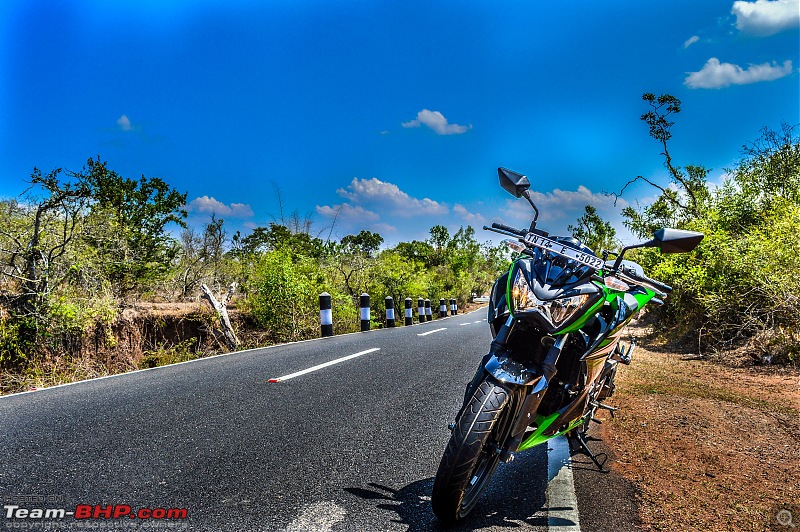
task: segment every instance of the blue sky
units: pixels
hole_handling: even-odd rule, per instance
[[[313,219],[313,232],[338,237],[364,229],[379,231],[388,243],[424,238],[433,224],[457,227],[500,221],[524,226],[531,214],[524,200],[513,201],[497,184],[496,167],[505,166],[529,175],[537,194],[543,226],[560,233],[591,203],[619,227],[619,209],[603,192],[616,191],[638,174],[666,182],[660,150],[638,118],[647,108],[640,99],[643,92],[671,93],[683,101],[671,148],[676,163],[711,166],[714,181],[736,162],[742,145],[756,138],[761,127],[800,123],[800,0],[629,2],[507,2],[258,1],[236,0],[157,1],[6,0],[0,4],[0,196],[17,196],[34,167],[80,169],[87,159],[98,155],[124,177],[158,176],[189,196],[190,223],[200,225],[214,212],[225,220],[229,231],[251,229],[292,213]],[[631,204],[654,196],[653,190],[637,185],[623,196]],[[491,235],[477,229],[481,241]]]

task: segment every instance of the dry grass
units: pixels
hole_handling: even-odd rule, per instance
[[[77,358],[56,356],[40,359],[22,372],[16,372],[4,371],[0,372],[0,395],[10,394],[100,377],[112,374],[103,362],[89,356],[84,356]],[[129,370],[138,368],[131,366]]]
[[[617,457],[613,467],[640,489],[640,516],[644,530],[764,530],[777,525],[775,515],[780,508],[800,505],[800,371],[787,369],[730,368],[699,360],[689,360],[678,354],[649,351],[639,347],[635,353],[633,364],[619,370],[617,392],[609,403],[621,407],[616,418],[603,425],[603,435]]]

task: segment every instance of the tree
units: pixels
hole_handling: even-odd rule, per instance
[[[213,289],[219,291],[222,283],[221,276],[221,268],[223,260],[224,250],[225,243],[227,239],[227,234],[223,227],[224,223],[224,219],[217,219],[213,213],[210,223],[206,225],[203,237],[203,251],[204,259],[210,271],[210,279]]]
[[[594,206],[586,205],[584,214],[578,219],[577,226],[568,225],[568,229],[574,237],[589,247],[597,253],[599,253],[603,250],[614,251],[619,247],[616,237],[616,231],[609,222],[603,220],[597,212],[597,210]]]
[[[655,202],[639,210],[625,208],[626,225],[639,236],[648,237],[652,230],[665,225],[705,233],[704,242],[690,253],[661,255],[656,249],[635,250],[631,255],[653,277],[673,286],[674,290],[664,306],[651,310],[658,314],[657,324],[692,340],[693,349],[725,349],[745,347],[755,358],[776,361],[800,360],[800,283],[794,263],[799,250],[797,233],[800,222],[800,141],[790,126],[783,123],[779,132],[765,127],[756,141],[743,147],[741,159],[733,169],[725,169],[730,177],[712,192],[706,184],[708,170],[701,166],[686,166],[684,170],[674,165],[668,149],[672,123],[667,117],[680,111],[680,101],[668,95],[645,94],[644,99],[652,109],[641,117],[650,127],[650,135],[661,143],[671,182],[666,186],[638,177],[649,183],[661,192]]]
[[[796,202],[800,201],[800,138],[794,133],[798,126],[791,126],[784,121],[777,131],[767,127],[762,128],[759,139],[742,147],[742,158],[734,171],[734,179],[746,191],[762,199],[778,196]]]
[[[188,215],[184,209],[187,195],[179,193],[158,177],[148,178],[142,176],[139,181],[123,178],[98,159],[89,159],[81,175],[91,192],[92,203],[89,212],[88,230],[84,237],[87,243],[95,248],[115,291],[122,297],[135,289],[142,289],[154,280],[163,276],[170,270],[179,250],[178,244],[165,229],[171,222],[185,228],[184,218]]]
[[[640,175],[627,183],[615,197],[620,197],[630,185],[639,180],[644,181],[660,191],[660,196],[652,205],[638,211],[632,207],[623,208],[624,223],[633,233],[642,238],[650,237],[653,231],[665,226],[677,226],[689,220],[701,217],[708,207],[710,196],[706,180],[709,170],[701,166],[687,165],[685,170],[675,165],[668,148],[668,142],[672,137],[671,128],[675,123],[668,118],[681,112],[681,101],[672,95],[664,94],[657,97],[651,93],[644,93],[642,99],[649,104],[650,110],[639,117],[649,126],[649,134],[661,144],[665,167],[668,171],[670,183],[664,186]]]
[[[312,237],[307,231],[309,226],[295,221],[292,228],[273,222],[267,227],[256,227],[249,236],[242,237],[237,233],[234,238],[234,247],[238,248],[237,254],[248,255],[257,255],[265,252],[283,249],[288,250],[295,257],[300,255],[318,258],[323,255],[323,243],[320,238]]]
[[[428,241],[433,249],[433,253],[429,258],[429,266],[438,266],[445,263],[445,252],[450,242],[450,237],[448,229],[442,225],[436,225],[430,228],[430,237]]]
[[[360,252],[365,255],[372,256],[377,252],[380,246],[384,241],[383,237],[378,233],[376,233],[366,230],[362,230],[356,235],[347,235],[341,239],[341,244],[346,248],[353,252]]]
[[[435,250],[431,244],[426,241],[420,241],[414,240],[410,242],[401,242],[397,244],[394,249],[398,254],[409,260],[416,260],[421,262],[427,267],[432,265]]]
[[[5,283],[16,287],[17,295],[12,298],[14,317],[22,318],[20,336],[24,343],[36,343],[40,326],[47,321],[46,313],[49,295],[66,279],[70,267],[62,261],[79,231],[82,211],[90,198],[91,189],[81,175],[68,172],[58,168],[45,175],[38,169],[34,167],[27,201],[22,203],[15,201],[4,202],[4,222],[0,228],[3,239],[0,249],[3,263],[2,275]],[[32,193],[33,189],[40,189],[44,196],[37,197]],[[73,182],[62,182],[61,175],[65,174]]]
[[[204,283],[210,284],[213,290],[219,292],[230,279],[226,279],[227,266],[231,258],[226,256],[225,247],[227,240],[227,233],[224,228],[224,220],[212,215],[211,221],[206,226],[201,234],[192,228],[185,228],[181,234],[180,252],[173,279],[174,286],[178,289],[182,298],[191,296]]]
[[[177,271],[177,284],[181,299],[189,297],[201,283],[205,275],[205,270],[203,241],[203,237],[196,231],[193,228],[189,227],[183,230],[181,234],[181,252],[180,259]]]

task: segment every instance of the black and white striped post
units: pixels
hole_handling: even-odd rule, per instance
[[[448,313],[447,311],[447,307],[445,303],[445,299],[444,298],[440,298],[440,308],[439,310],[440,316],[438,317],[443,318],[447,317]]]
[[[419,323],[423,323],[426,321],[425,316],[424,298],[418,298],[418,313]]]
[[[425,321],[431,321],[432,319],[432,312],[431,303],[429,299],[425,299],[424,305],[425,307]]]
[[[360,323],[362,332],[369,331],[370,329],[370,296],[366,293],[362,293],[360,297],[360,317],[361,321]]]
[[[390,295],[385,298],[386,312],[386,324],[387,328],[395,327],[395,317],[394,300]]]
[[[332,316],[331,295],[326,292],[319,295],[320,314],[321,337],[328,337],[333,336]]]
[[[404,303],[405,316],[404,325],[408,326],[413,324],[413,315],[412,306],[413,302],[411,298],[405,298]]]
[[[457,315],[457,303],[456,299],[452,298],[449,302],[450,302],[450,311],[451,315]]]

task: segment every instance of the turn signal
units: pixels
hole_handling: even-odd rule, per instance
[[[628,284],[617,278],[612,276],[608,276],[603,279],[605,286],[614,290],[621,291],[627,291],[631,288]]]
[[[518,241],[514,240],[507,239],[503,241],[503,245],[504,244],[511,249],[518,252],[523,252],[526,248],[526,246]]]

